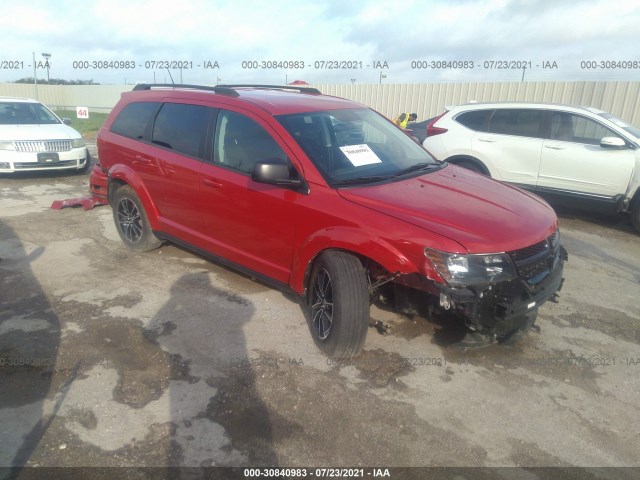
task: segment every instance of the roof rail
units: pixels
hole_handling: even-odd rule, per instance
[[[154,88],[180,88],[201,90],[208,91],[212,91],[216,93],[230,96],[235,97],[240,95],[234,90],[225,86],[209,86],[185,84],[143,84],[145,83],[135,85],[132,91],[146,90],[150,90]]]
[[[216,87],[221,87],[228,88],[232,89],[238,87],[238,88],[243,87],[264,88],[277,89],[296,90],[302,93],[318,94],[322,94],[321,90],[311,87],[302,87],[290,85],[275,85],[253,84],[225,84],[223,85],[219,85]]]

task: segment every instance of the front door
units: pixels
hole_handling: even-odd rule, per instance
[[[574,113],[554,111],[550,113],[550,127],[549,138],[544,141],[537,185],[539,191],[559,191],[565,193],[576,193],[598,197],[613,197],[626,192],[635,164],[635,151],[629,148],[611,148],[599,146],[603,137],[620,137],[620,135],[592,119]]]
[[[290,162],[285,150],[274,137],[275,133],[262,120],[247,113],[224,110],[218,112],[213,150],[213,162],[203,168],[201,178],[201,200],[205,208],[204,229],[208,244],[207,249],[231,261],[284,283],[288,283],[290,274],[294,243],[296,210],[302,194],[286,188],[254,182],[251,178],[252,169],[257,162],[277,158]]]

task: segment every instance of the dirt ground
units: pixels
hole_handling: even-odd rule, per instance
[[[438,342],[439,324],[420,317],[410,318],[374,307],[370,316],[392,326],[387,336],[370,329],[363,354],[351,362],[339,363],[325,357],[315,347],[296,299],[172,245],[141,255],[126,250],[116,233],[110,208],[50,210],[51,201],[86,195],[88,175],[44,174],[0,179],[0,466],[147,466],[502,467],[640,467],[640,238],[624,218],[560,210],[562,241],[570,255],[559,303],[545,303],[539,314],[540,333],[531,332],[518,346],[497,346],[461,353]],[[608,471],[609,478],[637,478],[638,469]]]

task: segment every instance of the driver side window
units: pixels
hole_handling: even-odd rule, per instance
[[[276,158],[289,162],[286,154],[266,130],[254,120],[244,115],[232,111],[220,110],[217,121],[214,143],[214,163],[233,169],[246,174],[251,174],[256,163]]]
[[[550,139],[555,140],[594,145],[599,145],[603,137],[615,137],[619,138],[619,135],[595,121],[579,115],[565,112],[553,112],[551,115],[551,122]]]

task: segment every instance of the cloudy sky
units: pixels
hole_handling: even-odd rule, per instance
[[[170,82],[197,83],[283,83],[300,79],[312,83],[409,83],[455,81],[513,81],[528,80],[640,80],[640,2],[633,0],[488,0],[321,1],[183,0],[176,2],[125,0],[40,1],[28,0],[2,0],[3,23],[0,32],[0,82],[11,82],[23,77],[33,77],[35,55],[38,78],[47,78],[42,52],[51,54],[49,73],[51,78],[91,80],[100,83]]]

